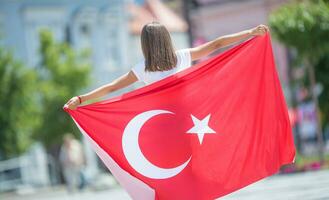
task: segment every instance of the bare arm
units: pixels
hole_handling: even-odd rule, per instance
[[[134,73],[130,70],[129,72],[116,79],[111,82],[100,87],[92,91],[82,95],[80,95],[81,101],[82,102],[104,96],[110,93],[125,87],[132,84],[138,80]],[[75,96],[77,97],[72,97],[64,106],[64,107],[68,107],[70,109],[76,109],[76,108],[80,103],[79,97]]]
[[[252,36],[262,35],[266,33],[267,30],[268,32],[268,27],[264,25],[260,25],[252,29],[247,30],[232,34],[226,35],[216,38],[216,39],[196,47],[192,48],[190,48],[191,58],[193,61],[201,58],[208,55],[218,49],[235,43],[248,38]]]

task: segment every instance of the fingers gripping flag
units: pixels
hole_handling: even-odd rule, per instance
[[[285,102],[275,67],[270,38],[267,33],[265,36],[253,38],[218,55],[178,73],[152,84],[114,98],[87,105],[81,106],[74,110],[65,109],[70,115],[83,134],[88,138],[99,156],[119,182],[127,191],[133,199],[144,200],[156,199],[161,200],[213,200],[277,172],[281,165],[294,162],[295,150]]]

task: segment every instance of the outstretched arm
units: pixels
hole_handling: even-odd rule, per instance
[[[235,43],[248,38],[252,36],[262,35],[266,33],[269,30],[267,26],[263,25],[256,26],[258,27],[232,34],[226,35],[216,38],[216,39],[196,47],[192,48],[190,48],[191,58],[193,61],[201,58],[208,55],[214,51],[218,49]]]
[[[132,84],[138,80],[134,73],[130,70],[129,72],[125,74],[111,82],[100,87],[88,93],[79,96],[81,99],[81,103],[85,101],[101,97],[120,89],[126,87],[131,84]],[[64,106],[74,110],[80,103],[80,99],[76,96],[70,99]]]

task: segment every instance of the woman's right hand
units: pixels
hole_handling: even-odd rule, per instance
[[[65,104],[63,108],[67,107],[68,108],[72,110],[75,110],[76,109],[79,104],[80,106],[80,101],[78,97],[76,96],[74,97],[73,97]]]

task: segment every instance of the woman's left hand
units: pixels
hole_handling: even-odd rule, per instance
[[[80,106],[80,101],[78,97],[76,96],[74,97],[72,97],[63,107],[64,109],[65,107],[70,109],[72,110],[75,110],[76,109],[79,104]]]
[[[269,28],[265,25],[261,24],[256,27],[251,29],[250,30],[250,34],[253,36],[261,36],[265,34],[265,33],[269,31]]]

